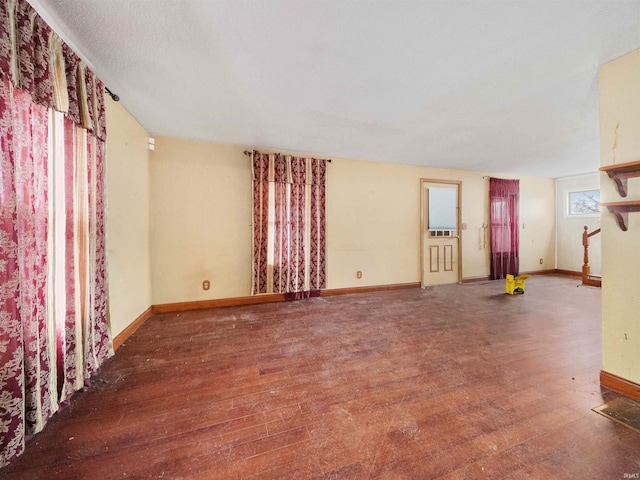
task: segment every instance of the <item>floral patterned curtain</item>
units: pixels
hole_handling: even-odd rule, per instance
[[[55,384],[50,381],[52,369],[50,351],[52,342],[47,323],[48,196],[47,165],[47,109],[32,102],[28,93],[13,88],[7,80],[0,81],[0,180],[0,340],[0,465],[4,465],[12,457],[24,450],[24,435],[40,430],[49,417],[57,410]]]
[[[26,437],[40,431],[63,402],[68,401],[72,393],[82,387],[113,352],[108,323],[104,234],[104,142],[106,135],[104,116],[103,84],[59,38],[25,0],[0,0],[0,468],[24,450]]]
[[[505,279],[507,274],[518,275],[519,267],[519,180],[509,180],[494,178],[490,178],[490,253],[491,257],[490,268],[491,279]]]
[[[321,289],[326,288],[325,241],[326,212],[325,208],[326,188],[326,160],[302,158],[277,154],[271,155],[253,151],[253,229],[254,233],[253,256],[253,278],[252,293],[285,293],[290,300],[318,295]]]

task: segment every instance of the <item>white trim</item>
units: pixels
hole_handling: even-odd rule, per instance
[[[602,172],[596,171],[595,172],[585,173],[574,175],[567,176],[563,177],[558,177],[554,179],[557,181],[562,181],[566,180],[582,178],[583,177],[595,175],[598,175]]]

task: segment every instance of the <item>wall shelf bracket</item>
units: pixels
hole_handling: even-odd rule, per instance
[[[634,161],[616,165],[603,166],[599,170],[606,173],[615,183],[621,197],[627,197],[627,179],[629,178],[640,177],[640,161]]]
[[[640,201],[626,201],[624,202],[615,202],[601,203],[601,206],[606,206],[609,211],[614,214],[622,231],[627,231],[628,227],[628,212],[640,212]]]

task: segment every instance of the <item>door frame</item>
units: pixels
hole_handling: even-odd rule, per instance
[[[422,178],[420,180],[420,267],[420,286],[424,287],[424,260],[425,256],[424,249],[424,236],[426,235],[425,224],[425,206],[426,202],[425,193],[425,184],[444,184],[457,185],[457,214],[456,222],[457,226],[458,270],[458,283],[462,283],[462,232],[461,213],[462,209],[461,205],[462,199],[462,181]]]

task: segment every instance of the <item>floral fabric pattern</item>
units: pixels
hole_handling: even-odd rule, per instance
[[[277,154],[269,155],[253,151],[253,210],[254,214],[253,231],[253,277],[252,294],[273,293],[295,294],[289,298],[303,298],[326,287],[325,233],[326,223],[325,201],[326,197],[326,160],[301,158]]]
[[[89,71],[77,55],[66,44],[62,44],[62,48],[56,48],[57,36],[26,0],[0,0],[0,78],[9,78],[15,87],[30,93],[34,102],[49,108],[60,108],[79,126],[87,128],[100,140],[106,140],[106,127],[104,105],[104,84]],[[65,77],[62,83],[56,77],[54,65],[62,65],[61,75]],[[89,109],[89,118],[84,120],[79,112]],[[82,78],[87,85],[80,85]],[[64,97],[64,101],[59,101],[60,96]],[[64,91],[59,90],[64,85]],[[86,96],[80,93],[86,91]]]
[[[253,181],[253,268],[252,294],[267,293],[267,265],[268,261],[267,257],[268,241],[268,202],[269,180],[269,156],[254,151],[252,165]]]
[[[325,231],[326,227],[326,161],[315,159],[311,159],[311,180],[310,191],[311,195],[310,206],[310,274],[311,290],[320,290],[326,288],[326,264],[325,259],[326,237]]]
[[[0,433],[0,466],[5,465],[10,458],[21,453],[24,448],[24,433],[25,418],[22,407],[25,399],[24,392],[25,371],[24,366],[24,341],[22,325],[20,321],[20,272],[18,266],[18,233],[15,227],[17,220],[17,204],[15,182],[15,161],[13,155],[13,121],[11,107],[11,87],[7,79],[3,79],[0,83],[0,133],[0,180]],[[13,434],[22,430],[22,434]]]
[[[40,431],[62,402],[68,401],[72,393],[81,388],[113,352],[108,320],[105,245],[104,142],[106,135],[103,84],[56,35],[25,0],[0,0],[0,468],[24,450],[25,438]],[[65,115],[50,110],[63,105]]]
[[[0,354],[2,358],[0,372],[0,465],[4,465],[12,457],[22,452],[24,445],[24,435],[36,433],[57,409],[56,394],[49,381],[52,367],[49,355],[49,341],[47,316],[48,216],[48,157],[47,153],[48,117],[47,109],[32,102],[29,94],[13,88],[7,79],[0,82],[0,108],[2,181],[0,196],[2,200],[0,229],[0,282]]]

